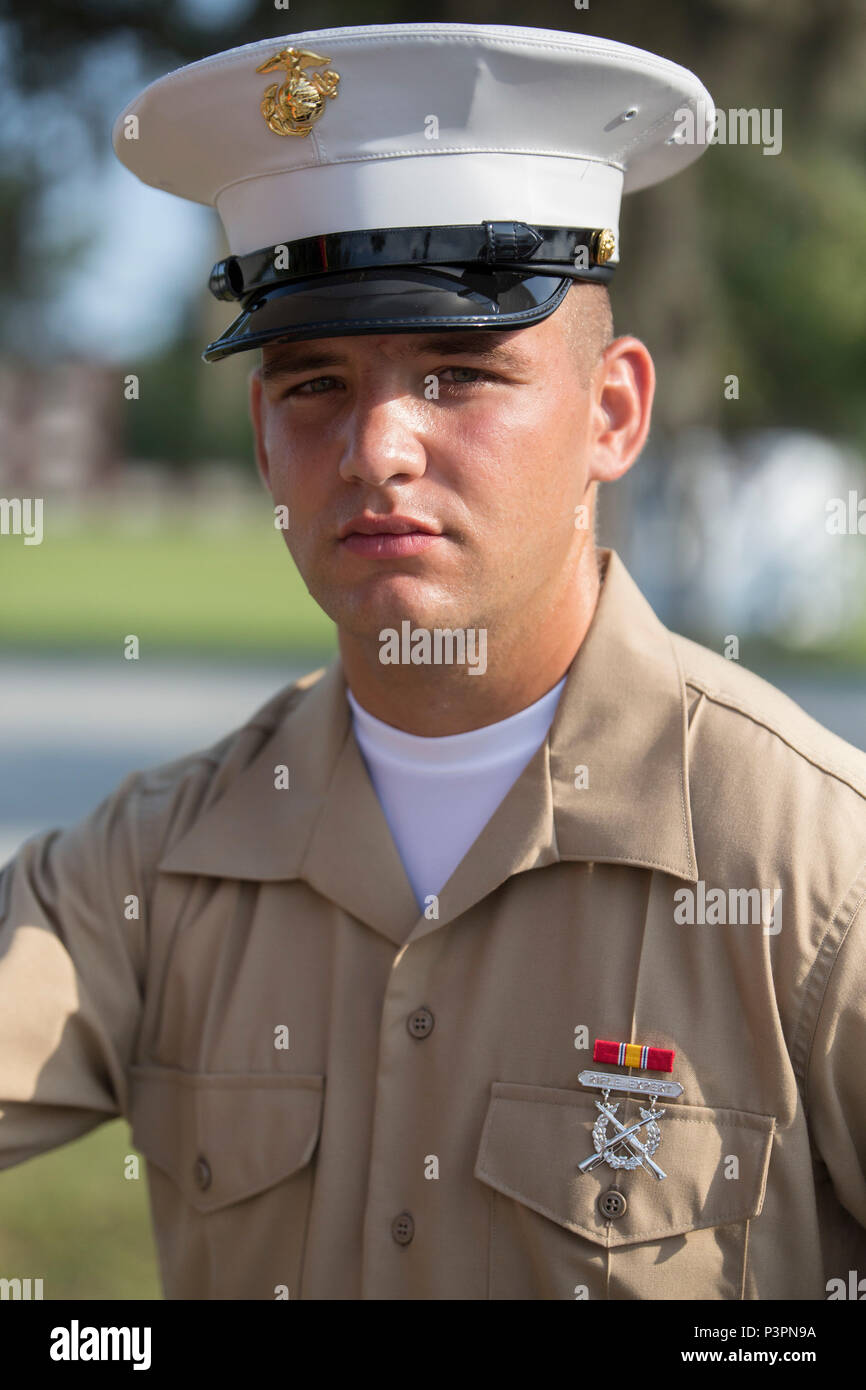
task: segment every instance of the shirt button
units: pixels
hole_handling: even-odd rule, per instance
[[[212,1176],[209,1164],[203,1156],[199,1156],[196,1160],[193,1166],[193,1174],[196,1185],[201,1191],[205,1191],[211,1186]]]
[[[602,1216],[606,1219],[616,1219],[624,1215],[627,1209],[627,1201],[623,1193],[616,1189],[609,1189],[601,1194],[596,1202]]]
[[[404,1211],[397,1215],[392,1222],[391,1229],[392,1236],[396,1243],[407,1246],[412,1240],[414,1235],[414,1220],[410,1212]]]
[[[433,1029],[435,1020],[431,1011],[425,1007],[420,1007],[410,1014],[407,1020],[407,1027],[410,1035],[417,1039],[422,1039],[427,1037]]]

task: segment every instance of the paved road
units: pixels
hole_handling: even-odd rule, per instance
[[[0,865],[26,837],[47,828],[72,822],[95,806],[129,771],[160,763],[211,743],[240,724],[275,691],[321,664],[321,659],[247,666],[240,659],[234,664],[125,663],[49,657],[0,658]],[[851,742],[866,749],[866,671],[862,676],[827,682],[814,677],[777,677],[775,682],[817,719]]]

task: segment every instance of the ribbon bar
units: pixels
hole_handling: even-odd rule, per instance
[[[596,1040],[594,1044],[593,1061],[664,1072],[672,1072],[675,1051],[651,1046],[607,1040]]]

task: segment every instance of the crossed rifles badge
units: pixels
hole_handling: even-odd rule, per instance
[[[264,119],[274,133],[283,136],[293,135],[306,136],[323,113],[326,98],[335,99],[341,76],[334,71],[308,72],[311,67],[327,67],[331,59],[309,51],[290,47],[282,50],[266,60],[255,69],[259,73],[269,73],[284,68],[286,78],[282,84],[274,83],[266,88],[260,107]]]
[[[662,1181],[667,1175],[652,1158],[661,1143],[661,1131],[658,1123],[666,1109],[656,1107],[659,1096],[675,1100],[684,1090],[678,1083],[592,1071],[582,1071],[578,1078],[583,1085],[603,1091],[603,1099],[594,1101],[600,1113],[594,1124],[592,1134],[595,1152],[578,1164],[579,1172],[591,1172],[604,1161],[615,1169],[634,1169],[641,1165]],[[673,1050],[602,1040],[595,1040],[592,1061],[613,1063],[637,1069],[672,1072],[674,1055]],[[611,1089],[651,1097],[649,1107],[639,1107],[641,1119],[627,1127],[618,1118],[619,1102],[608,1102]],[[608,1126],[613,1126],[613,1133],[608,1135]]]

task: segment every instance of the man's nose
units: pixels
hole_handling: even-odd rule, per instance
[[[385,399],[359,400],[351,417],[339,472],[345,481],[359,480],[377,486],[392,480],[421,476],[427,467],[426,449],[420,437],[422,425],[417,403],[404,396]]]

